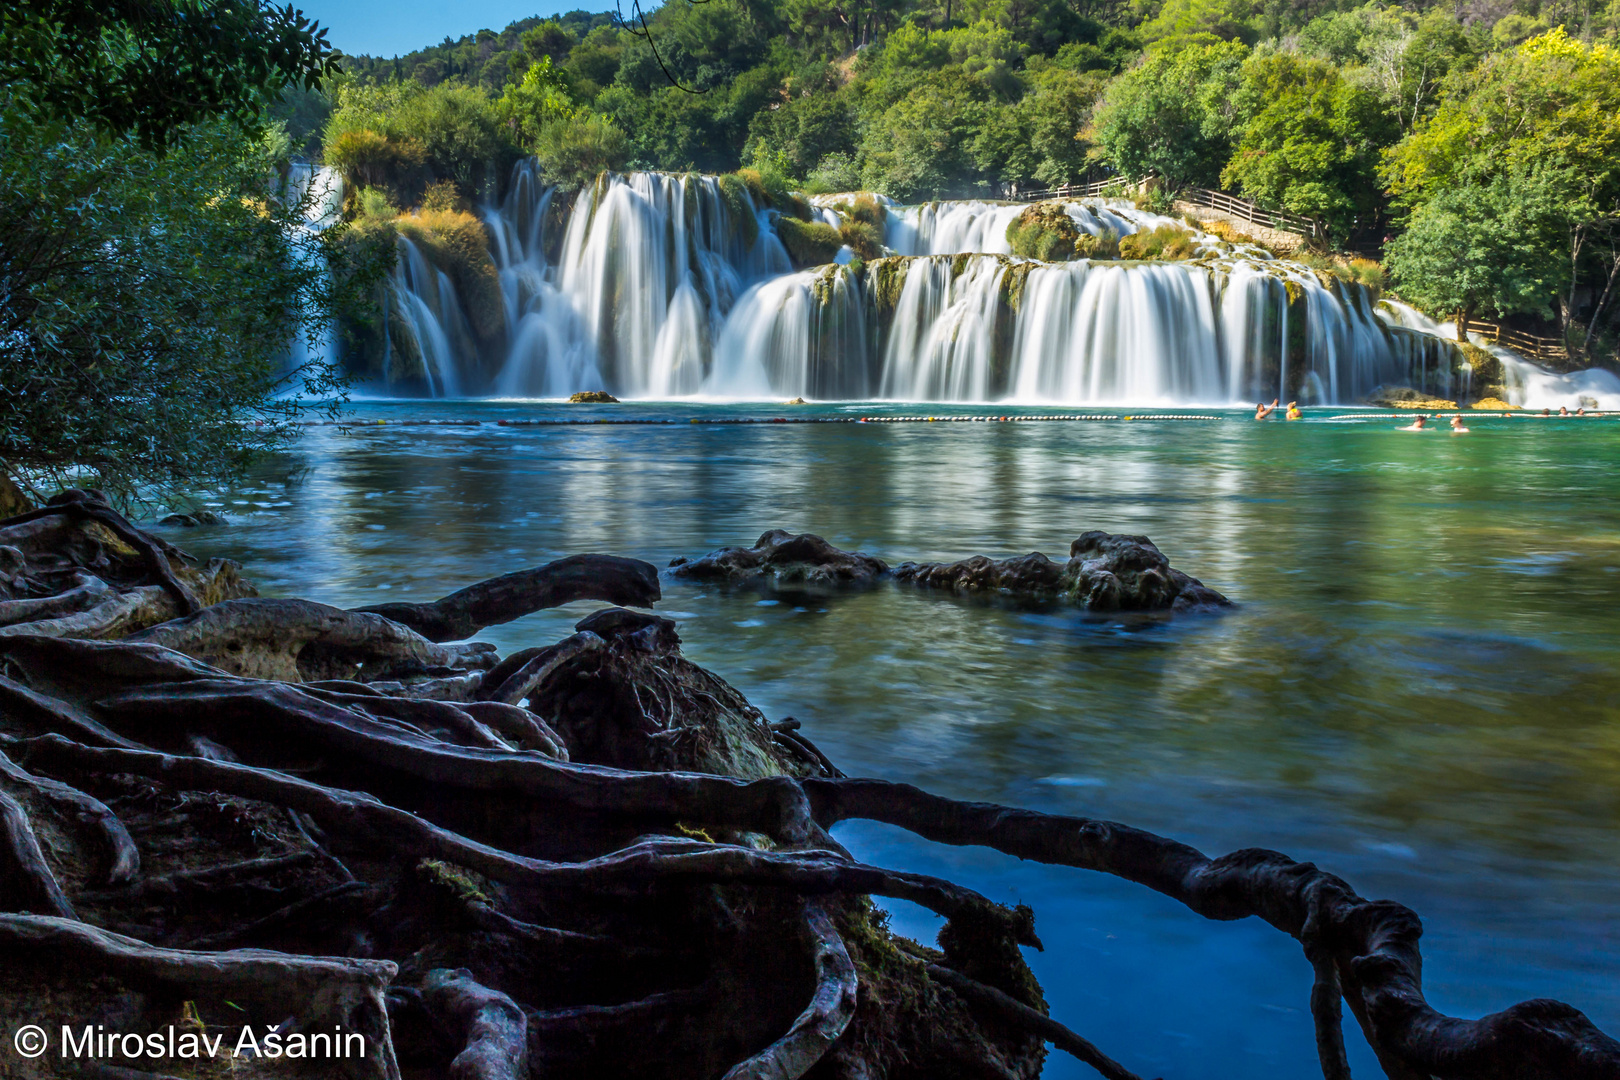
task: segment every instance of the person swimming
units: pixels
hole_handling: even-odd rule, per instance
[[[1291,401],[1287,407],[1286,420],[1301,420],[1303,415],[1296,402]]]
[[[1424,431],[1427,417],[1423,415],[1419,415],[1414,418],[1412,424],[1396,429],[1402,431]]]
[[[1259,420],[1268,419],[1277,407],[1279,403],[1279,399],[1275,399],[1270,405],[1261,404],[1257,404],[1256,413],[1254,419]]]
[[[1559,416],[1563,417],[1567,417],[1570,415],[1568,410],[1566,406],[1560,406],[1559,412]]]
[[[1456,434],[1469,433],[1470,429],[1463,425],[1462,418],[1459,414],[1450,418],[1450,426],[1453,433]]]

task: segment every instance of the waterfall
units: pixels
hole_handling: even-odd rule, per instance
[[[342,176],[336,169],[295,162],[289,168],[282,190],[282,196],[289,204],[300,208],[304,222],[301,227],[306,234],[319,234],[340,220],[343,195]],[[313,337],[300,330],[289,344],[286,369],[295,373],[313,363],[326,364],[334,359],[334,328],[328,323],[321,326]],[[320,256],[310,247],[300,246],[298,256],[304,266],[316,267],[329,274]]]
[[[555,398],[581,389],[605,389],[621,397],[751,399],[786,398],[1095,404],[1223,405],[1275,398],[1321,404],[1355,402],[1381,384],[1410,383],[1436,395],[1453,393],[1461,370],[1444,329],[1378,299],[1374,293],[1259,249],[1194,231],[1195,257],[1187,260],[1037,262],[1012,256],[1005,231],[1025,206],[972,200],[899,207],[883,197],[885,258],[842,264],[796,270],[776,230],[780,210],[759,205],[737,178],[653,173],[606,174],[568,203],[527,160],[517,166],[503,202],[482,209],[506,332],[473,334],[454,283],[401,235],[389,343],[399,367],[432,393]],[[1085,200],[1062,205],[1080,233],[1121,236],[1181,223],[1116,200]],[[838,226],[848,195],[813,199],[812,219]],[[1528,373],[1512,384],[1549,390]]]

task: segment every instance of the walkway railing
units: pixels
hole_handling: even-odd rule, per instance
[[[1495,343],[1506,346],[1523,355],[1533,359],[1563,361],[1570,359],[1570,352],[1565,342],[1558,338],[1536,335],[1502,326],[1501,324],[1475,319],[1462,320],[1464,332],[1476,333]]]
[[[1223,192],[1200,188],[1186,188],[1177,193],[1180,200],[1210,207],[1235,218],[1265,227],[1299,234],[1311,240],[1320,240],[1326,237],[1325,225],[1320,220],[1286,212],[1265,209],[1252,201]],[[1124,194],[1136,185],[1122,176],[1083,185],[1071,185],[1018,193],[1016,200],[1030,202],[1069,198],[1092,198]]]

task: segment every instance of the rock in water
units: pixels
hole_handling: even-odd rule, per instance
[[[952,563],[904,563],[894,569],[895,579],[960,593],[991,593],[1033,600],[1070,600],[1096,611],[1183,611],[1231,606],[1229,599],[1175,568],[1146,536],[1090,531],[1074,540],[1067,564],[1057,564],[1039,552],[998,561],[982,555]]]
[[[887,578],[962,594],[990,594],[1035,601],[1073,601],[1095,611],[1186,611],[1233,606],[1226,597],[1172,566],[1147,536],[1090,531],[1073,541],[1068,562],[1056,563],[1040,552],[999,560],[981,555],[950,563],[903,563],[892,569],[875,556],[838,549],[817,535],[774,530],[764,533],[752,548],[724,547],[692,561],[677,557],[670,565],[673,576],[736,585],[764,584],[865,585]]]
[[[771,530],[762,535],[752,548],[724,547],[690,562],[680,558],[672,562],[672,574],[679,577],[736,584],[759,583],[769,580],[784,584],[857,584],[874,582],[888,573],[888,565],[880,559],[858,552],[847,552],[833,546],[819,536],[807,533],[795,535],[784,530]]]
[[[604,391],[590,391],[576,392],[569,397],[569,403],[619,403],[619,399]]]

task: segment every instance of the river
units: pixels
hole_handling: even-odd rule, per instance
[[[781,407],[635,404],[604,408],[521,402],[372,401],[354,407],[357,420],[478,419],[480,427],[376,425],[311,429],[293,452],[217,502],[230,524],[163,533],[195,554],[236,557],[266,596],[301,596],[343,606],[435,598],[474,580],[582,551],[609,552],[664,564],[786,527],[897,561],[1043,551],[1058,559],[1086,529],[1147,534],[1182,568],[1240,603],[1232,614],[1134,622],[944,598],[892,586],[844,596],[763,596],[666,581],[659,611],[679,621],[686,655],[723,676],[774,719],[789,715],[848,773],[910,781],[947,795],[1120,820],[1217,852],[1272,847],[1343,875],[1365,896],[1400,900],[1424,917],[1425,993],[1439,1010],[1472,1018],[1533,996],[1567,1000],[1608,1031],[1620,1030],[1620,632],[1620,420],[1471,419],[1472,435],[1397,433],[1395,420],[1335,421],[1346,409],[1311,410],[1303,423],[1255,422],[1228,410],[1219,420],[1164,422],[495,426],[500,418],[771,416]],[[974,850],[939,847],[882,826],[841,826],[838,836],[865,860],[948,876],[1000,900],[1031,903],[1047,952],[1029,955],[1055,1015],[1138,1073],[1185,1079],[1314,1075],[1309,967],[1295,942],[1255,920],[1215,924],[1131,883]],[[575,604],[485,632],[503,651],[558,639],[595,604]],[[891,902],[896,929],[929,942],[939,923],[922,910]],[[791,415],[882,416],[923,406],[803,406]],[[1351,1024],[1351,1064],[1364,1076],[1379,1070]],[[1059,1080],[1090,1074],[1057,1054],[1045,1074]]]

